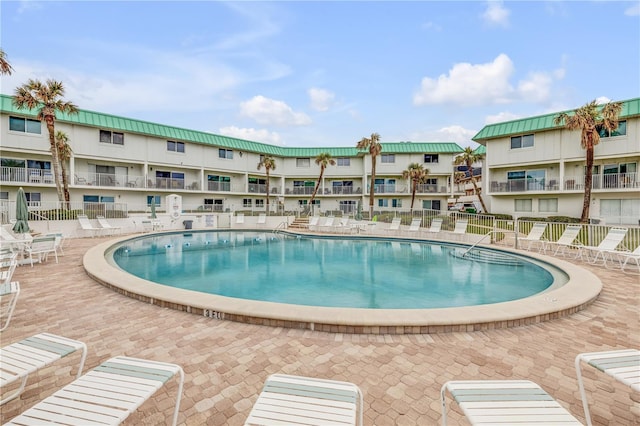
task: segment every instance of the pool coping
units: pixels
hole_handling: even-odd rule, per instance
[[[602,282],[595,274],[570,262],[535,253],[488,245],[480,247],[523,255],[558,267],[569,276],[569,281],[563,286],[520,300],[483,305],[449,308],[419,309],[376,309],[320,307],[275,303],[233,298],[180,289],[158,284],[136,277],[121,270],[110,263],[105,255],[112,246],[141,235],[127,235],[98,244],[84,253],[83,264],[86,272],[92,279],[113,290],[132,298],[162,307],[184,311],[218,320],[225,320],[279,327],[316,330],[340,333],[369,334],[427,334],[456,331],[473,331],[508,328],[538,323],[570,315],[583,309],[597,299],[602,289]],[[401,238],[402,240],[427,241],[431,240]],[[433,241],[441,243],[448,241]]]

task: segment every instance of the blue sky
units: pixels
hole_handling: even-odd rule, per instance
[[[29,78],[61,80],[67,87],[66,99],[85,109],[284,146],[352,146],[363,137],[377,131],[383,142],[456,142],[463,146],[476,146],[470,138],[487,124],[578,107],[594,99],[623,100],[640,96],[640,2],[608,1],[513,1],[428,1],[384,2],[344,1],[221,2],[207,1],[184,2],[2,1],[0,43],[15,71],[12,76],[2,76],[0,91],[8,95]]]

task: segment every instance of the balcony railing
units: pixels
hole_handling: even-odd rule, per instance
[[[420,184],[416,186],[416,193],[448,193],[448,189],[447,186],[445,186],[434,184]]]
[[[579,191],[584,189],[584,176],[575,177],[569,176],[564,178],[561,185],[559,178],[535,179],[514,179],[506,181],[492,181],[490,184],[490,192],[495,193],[525,192],[532,191],[545,191],[574,190]],[[598,175],[593,175],[592,186],[592,190],[602,190],[636,188],[640,188],[640,183],[637,172],[630,173],[622,173]]]
[[[374,189],[375,193],[381,194],[386,193],[407,193],[407,189],[406,186],[402,185],[392,184],[376,184],[375,186],[374,184]]]

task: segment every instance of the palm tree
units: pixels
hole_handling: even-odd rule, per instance
[[[68,143],[69,139],[68,135],[62,131],[57,131],[55,137],[61,169],[62,176],[63,190],[66,204],[68,204],[70,200],[68,185],[68,176],[66,168],[66,163],[71,159],[72,149]]]
[[[12,66],[10,64],[7,59],[6,53],[1,49],[0,50],[0,75],[11,75],[13,70]]]
[[[269,155],[264,155],[261,159],[257,166],[257,169],[260,170],[264,167],[266,175],[266,211],[268,215],[270,211],[269,204],[269,196],[270,188],[269,190],[270,180],[270,174],[271,170],[275,170],[276,168],[275,159]]]
[[[330,165],[334,166],[336,163],[331,154],[327,152],[325,152],[317,155],[315,159],[315,163],[320,166],[320,173],[315,187],[311,197],[310,204],[310,208],[313,208],[313,202],[314,200],[322,180],[324,172],[327,166]]]
[[[470,180],[474,188],[474,193],[477,195],[480,202],[485,213],[489,212],[485,204],[481,194],[481,189],[477,185],[476,179],[473,172],[473,164],[482,161],[485,155],[476,153],[471,147],[466,147],[461,154],[455,157],[454,162],[455,165],[466,165],[469,174]]]
[[[418,163],[410,163],[406,170],[404,170],[402,175],[404,179],[410,180],[412,191],[412,195],[410,211],[411,212],[413,211],[415,196],[418,185],[425,182],[426,179],[430,172],[428,169],[424,169],[422,165]]]
[[[372,133],[370,138],[363,137],[357,144],[356,147],[359,150],[368,150],[371,157],[372,168],[371,169],[371,176],[369,200],[369,214],[371,218],[373,216],[374,200],[375,191],[374,187],[376,170],[376,159],[382,150],[382,146],[379,141],[380,139],[380,135],[376,133]]]
[[[51,79],[46,81],[44,84],[38,80],[29,79],[27,83],[17,88],[13,99],[14,106],[19,109],[26,109],[30,110],[38,108],[37,119],[41,121],[45,121],[49,135],[50,149],[52,156],[53,169],[55,178],[55,183],[59,201],[64,203],[65,199],[63,190],[61,169],[57,146],[55,139],[55,126],[56,112],[71,114],[78,113],[78,107],[71,102],[62,100],[65,91],[63,83]]]
[[[593,101],[575,110],[574,114],[570,115],[565,112],[557,114],[554,118],[554,125],[560,125],[564,123],[564,127],[569,130],[581,130],[581,147],[586,150],[586,165],[584,187],[585,188],[581,218],[581,223],[588,223],[589,219],[589,211],[591,200],[592,181],[594,154],[594,148],[600,141],[600,130],[611,132],[618,128],[619,117],[622,107],[622,102],[610,102],[600,107],[594,99]]]

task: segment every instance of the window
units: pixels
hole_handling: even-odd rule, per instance
[[[347,200],[345,201],[340,201],[339,204],[339,209],[344,213],[351,213],[355,211],[357,206],[356,201]]]
[[[19,117],[9,116],[9,130],[14,131],[35,134],[41,134],[41,122],[37,120],[29,119]]]
[[[600,137],[603,138],[619,136],[626,135],[626,121],[619,121],[617,129],[611,132],[609,132],[605,129],[600,126],[597,127]]]
[[[310,167],[310,158],[297,158],[296,161],[296,167]]]
[[[558,210],[558,199],[556,198],[540,198],[538,204],[538,211],[541,212],[545,212],[556,213]]]
[[[115,201],[115,197],[111,196],[86,195],[84,195],[83,198],[83,202],[88,203],[114,203]]]
[[[264,200],[262,199],[257,199],[256,198],[255,203],[256,208],[263,208],[264,206]]]
[[[109,143],[117,145],[124,145],[124,134],[122,133],[103,130],[100,130],[99,141],[102,143]]]
[[[208,186],[208,190],[215,191],[230,191],[230,176],[207,175]]]
[[[381,157],[381,162],[384,163],[395,163],[395,154],[382,154]]]
[[[167,141],[167,150],[173,152],[185,153],[185,143],[183,142],[171,141]]]
[[[146,200],[147,206],[151,206],[152,202],[157,206],[160,206],[161,204],[161,196],[159,195],[147,195]]]
[[[349,167],[350,165],[350,158],[346,157],[338,157],[337,160],[337,166],[344,167]]]
[[[600,217],[604,219],[607,224],[619,224],[636,225],[637,221],[640,216],[640,199],[602,199],[600,202]]]
[[[527,135],[511,137],[511,149],[525,148],[534,146],[534,135],[532,134],[528,134],[530,135]]]
[[[8,191],[0,191],[0,200],[8,200]]]
[[[441,208],[441,201],[439,200],[422,200],[422,209],[438,210],[438,212]]]
[[[424,154],[424,163],[438,163],[439,161],[439,154]]]
[[[229,159],[233,159],[233,150],[224,149],[220,148],[219,151],[219,158]]]
[[[25,196],[27,201],[28,206],[39,206],[41,201],[41,193],[37,192],[25,192]]]
[[[252,206],[252,199],[248,199],[247,198],[243,199],[243,207],[247,208],[251,208]]]
[[[198,210],[204,209],[206,211],[215,211],[219,212],[223,211],[224,206],[223,205],[223,199],[211,199],[205,198],[204,201],[204,206],[199,206]]]
[[[391,203],[390,204],[388,199],[378,199],[378,206],[381,207],[389,207],[389,203],[393,208],[398,208],[402,207],[402,199],[390,199]]]
[[[304,199],[306,200],[298,200],[298,203],[300,207],[305,206],[308,204],[308,200]],[[316,199],[314,199],[312,204],[319,207],[320,205],[320,200]]]
[[[354,193],[353,188],[353,181],[333,181],[332,184],[333,193],[336,194],[350,194]]]
[[[513,209],[517,212],[531,212],[532,210],[532,199],[517,199],[513,201],[515,204]]]

